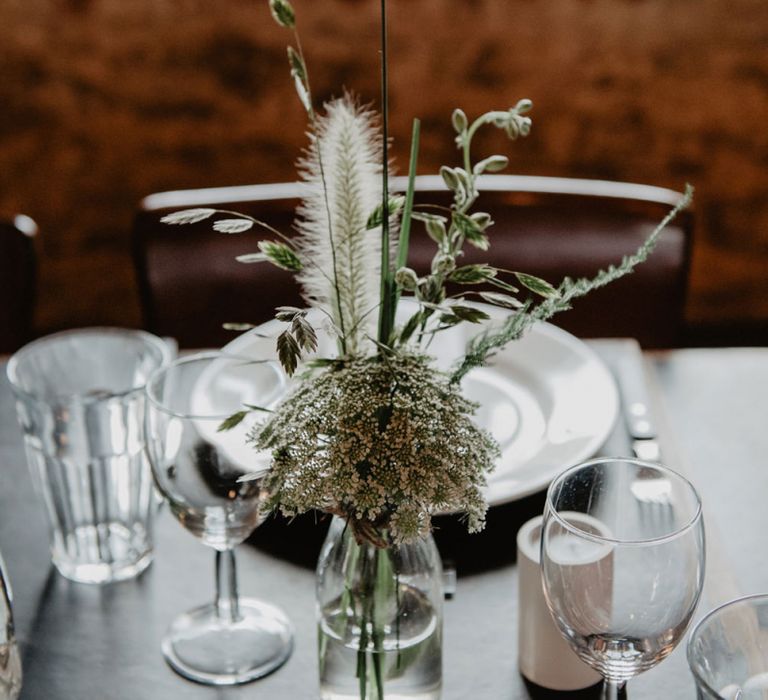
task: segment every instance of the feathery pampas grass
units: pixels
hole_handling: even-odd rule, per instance
[[[339,334],[345,338],[347,354],[359,355],[375,334],[379,302],[381,262],[381,226],[367,229],[368,218],[381,202],[381,135],[374,113],[358,105],[350,95],[326,103],[326,113],[317,117],[311,136],[311,143],[299,165],[301,178],[309,187],[298,212],[298,229],[297,252],[306,265],[296,277],[302,285],[305,298],[310,305],[323,309],[333,321]]]

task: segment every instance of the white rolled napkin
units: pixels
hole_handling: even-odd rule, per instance
[[[600,675],[579,659],[560,633],[553,621],[545,600],[542,586],[540,562],[540,545],[543,517],[539,516],[522,525],[517,536],[517,562],[519,578],[518,595],[518,664],[520,672],[525,678],[539,686],[556,691],[573,691],[589,687],[601,681]],[[571,513],[567,519],[587,525],[596,534],[607,533],[605,526],[593,517],[583,514]],[[598,585],[609,588],[604,593],[610,597],[611,575]],[[610,548],[606,548],[605,557],[612,557]],[[607,570],[603,561],[602,571]]]

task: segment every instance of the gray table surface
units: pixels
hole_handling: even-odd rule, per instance
[[[24,666],[23,700],[142,700],[171,698],[296,700],[317,698],[313,565],[319,534],[305,527],[290,531],[279,525],[257,532],[253,540],[237,549],[241,591],[279,604],[288,612],[296,627],[296,649],[287,664],[267,678],[237,688],[215,689],[184,681],[165,665],[158,646],[165,628],[176,614],[210,599],[213,585],[213,554],[162,511],[157,528],[156,561],[138,580],[102,587],[69,583],[50,567],[45,522],[27,473],[10,390],[3,370],[0,380],[0,545],[15,594],[14,611]],[[666,461],[689,475],[702,493],[709,544],[706,590],[696,618],[716,604],[739,594],[768,591],[768,567],[763,556],[768,525],[768,469],[764,468],[768,447],[768,349],[683,350],[645,355],[649,381],[661,426]],[[456,597],[445,604],[444,699],[514,700],[539,697],[576,697],[572,694],[540,694],[527,688],[517,672],[517,576],[514,557],[516,527],[541,510],[542,495],[491,512],[487,532],[473,540],[453,539],[451,524],[443,526],[439,545],[458,561],[459,577]],[[695,698],[682,644],[665,662],[630,683],[630,697],[638,699]],[[628,453],[628,441],[619,423],[601,453]],[[611,364],[626,347],[615,341],[595,341],[592,346]]]

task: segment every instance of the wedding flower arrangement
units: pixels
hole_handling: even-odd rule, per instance
[[[482,491],[500,453],[495,440],[472,420],[477,406],[462,396],[461,379],[535,324],[565,310],[578,298],[629,273],[650,255],[665,225],[691,201],[691,189],[635,252],[589,279],[564,279],[556,286],[525,272],[462,262],[465,245],[488,251],[493,236],[491,215],[477,208],[480,176],[505,169],[509,160],[502,154],[476,158],[472,150],[474,137],[481,128],[501,128],[512,140],[529,135],[531,102],[522,99],[509,109],[485,113],[471,121],[460,108],[451,114],[460,163],[439,169],[453,202],[448,207],[413,204],[421,123],[414,119],[407,191],[390,192],[387,77],[386,0],[381,0],[382,99],[380,117],[347,92],[316,110],[293,7],[287,0],[267,0],[275,23],[294,35],[287,56],[296,91],[308,118],[309,144],[298,165],[305,192],[297,212],[295,236],[289,236],[252,217],[209,209],[184,210],[164,217],[165,223],[180,224],[212,219],[215,231],[235,234],[259,228],[270,234],[258,243],[258,251],[238,258],[243,263],[271,263],[295,275],[309,309],[278,306],[275,319],[287,325],[277,337],[276,353],[286,373],[296,377],[292,389],[272,411],[248,405],[221,425],[222,431],[236,425],[253,412],[265,417],[248,434],[254,448],[271,452],[272,464],[264,479],[267,507],[291,516],[314,510],[337,516],[319,558],[317,590],[321,697],[384,700],[387,696],[439,699],[441,683],[442,592],[439,559],[430,530],[434,513],[463,513],[470,532],[484,527],[486,505]],[[463,354],[448,370],[439,369],[429,351],[436,337],[461,323],[478,326]],[[436,246],[429,272],[421,276],[407,264],[412,227],[422,227]],[[320,333],[332,339],[336,351],[318,353]],[[249,324],[229,324],[234,331],[252,328]],[[412,298],[407,305],[399,303],[405,293]]]
[[[463,512],[470,532],[483,528],[486,505],[481,493],[499,452],[491,436],[472,422],[476,406],[462,396],[459,382],[473,368],[485,364],[499,348],[521,336],[532,325],[570,307],[572,301],[629,273],[650,255],[664,226],[692,199],[690,190],[637,251],[589,279],[565,279],[557,286],[521,271],[502,270],[489,264],[461,264],[465,244],[485,251],[491,246],[493,218],[475,207],[478,199],[477,177],[506,168],[508,157],[494,154],[475,161],[472,140],[480,128],[496,127],[513,140],[529,134],[531,101],[522,99],[511,109],[488,112],[471,121],[460,108],[451,115],[461,164],[441,167],[440,173],[454,200],[450,207],[414,207],[414,188],[420,125],[415,119],[407,191],[401,194],[389,191],[386,70],[386,0],[382,0],[382,114],[380,118],[347,93],[316,110],[293,7],[287,0],[269,0],[270,12],[279,26],[294,33],[294,45],[287,47],[290,72],[309,123],[309,145],[298,167],[307,191],[297,212],[297,236],[291,237],[254,218],[210,209],[185,210],[164,217],[168,224],[194,223],[217,215],[213,228],[224,233],[240,233],[259,226],[273,236],[258,242],[259,252],[238,257],[240,263],[268,262],[296,275],[308,304],[322,314],[322,329],[335,338],[338,352],[332,357],[304,357],[317,349],[317,329],[309,322],[306,309],[278,307],[276,317],[288,326],[277,338],[278,357],[289,376],[302,368],[292,393],[250,435],[255,448],[271,450],[274,462],[267,478],[268,506],[291,516],[314,509],[344,517],[358,540],[385,546],[412,541],[428,534],[434,512]],[[478,332],[450,372],[437,370],[428,351],[434,336],[460,323],[478,324]],[[408,242],[413,224],[422,225],[436,245],[430,273],[420,276],[407,265]],[[400,294],[411,294],[418,307],[402,325],[395,323]],[[507,310],[505,321],[491,324],[489,314],[472,299]],[[232,417],[225,427],[231,427],[244,418],[251,408]],[[229,324],[232,329],[244,330],[248,324]],[[476,291],[478,284],[495,291]]]

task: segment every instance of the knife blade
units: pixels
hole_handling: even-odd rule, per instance
[[[626,351],[619,360],[617,367],[617,375],[623,415],[628,433],[632,441],[631,448],[635,457],[648,461],[658,462],[662,457],[647,388],[644,364],[641,349],[638,343],[634,342],[627,346]]]

